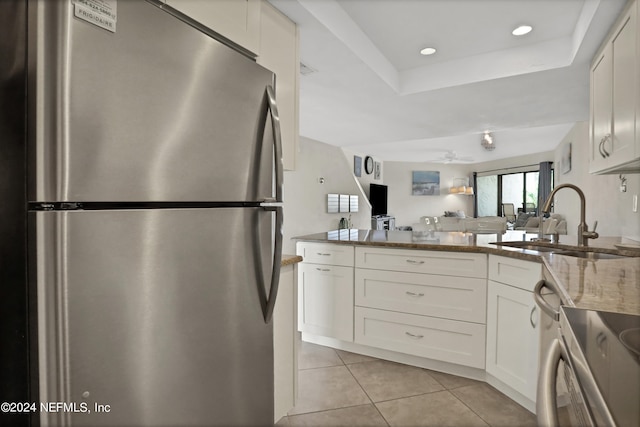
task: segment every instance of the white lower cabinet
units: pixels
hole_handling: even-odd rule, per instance
[[[491,255],[489,261],[489,276],[487,296],[487,331],[486,372],[535,403],[538,366],[539,332],[539,312],[530,290],[541,276],[541,264]],[[517,271],[521,274],[514,275],[512,284],[498,282],[494,279],[504,280],[510,276],[501,273]]]
[[[353,268],[349,267],[321,264],[301,263],[298,268],[299,308],[299,329],[304,332],[351,342],[353,338],[353,310],[354,306],[353,291]]]
[[[440,361],[481,369],[485,367],[485,337],[487,256],[483,254],[454,252],[357,247],[355,253],[355,326],[354,339],[356,343]]]

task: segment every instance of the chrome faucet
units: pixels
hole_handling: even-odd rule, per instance
[[[578,246],[588,246],[588,239],[594,239],[599,237],[598,233],[595,232],[597,225],[597,221],[595,222],[593,231],[589,231],[585,220],[586,214],[586,203],[584,194],[582,190],[573,184],[564,183],[557,186],[553,189],[547,200],[541,210],[542,212],[547,213],[550,211],[554,196],[557,192],[559,190],[563,188],[570,188],[576,191],[580,198],[580,222],[578,226],[578,231],[577,238]]]

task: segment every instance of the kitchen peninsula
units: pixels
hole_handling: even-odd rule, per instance
[[[535,388],[538,363],[539,324],[541,319],[532,295],[536,281],[549,276],[562,288],[564,305],[640,315],[640,262],[639,253],[624,246],[622,238],[602,237],[591,242],[589,248],[576,246],[575,237],[563,236],[561,244],[535,249],[506,246],[512,242],[525,243],[539,236],[519,231],[488,234],[453,232],[425,232],[370,230],[351,230],[331,231],[297,237],[297,253],[305,260],[298,266],[298,327],[302,332],[303,340],[344,350],[486,381],[533,412],[535,405]],[[594,252],[625,257],[590,259],[561,254],[569,250]]]

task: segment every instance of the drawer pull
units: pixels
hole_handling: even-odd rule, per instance
[[[408,259],[405,261],[410,264],[419,265],[424,264],[424,261],[419,261]]]
[[[329,256],[332,254],[328,253],[325,253],[317,252],[317,255],[322,256]]]
[[[413,334],[409,332],[405,332],[406,335],[412,338],[417,339],[421,339],[425,337],[423,335],[419,335]]]
[[[422,297],[426,294],[422,293],[416,293],[408,291],[406,291],[406,294],[413,297]]]
[[[316,267],[317,272],[318,271],[327,272],[331,271],[330,269],[326,268],[320,268]]]

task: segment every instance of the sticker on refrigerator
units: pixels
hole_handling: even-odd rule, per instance
[[[73,0],[74,8],[74,15],[78,18],[112,32],[116,33],[117,9],[117,0]]]

